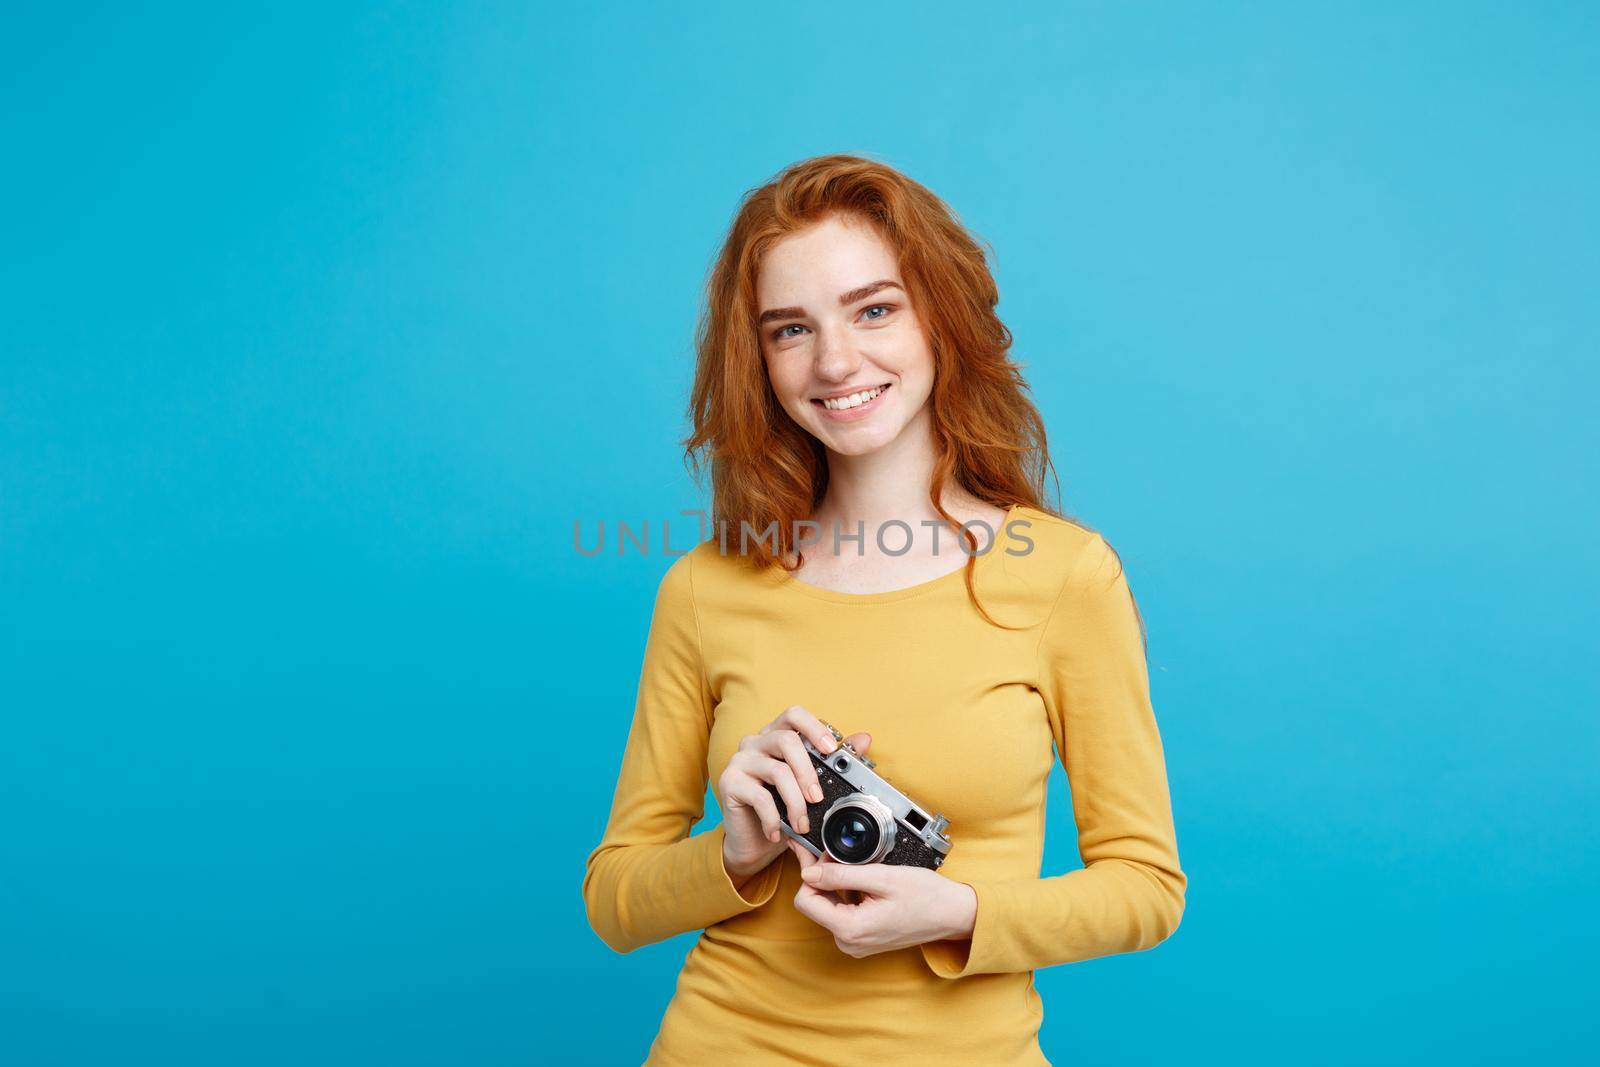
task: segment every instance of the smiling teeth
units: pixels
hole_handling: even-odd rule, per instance
[[[885,386],[880,386],[870,390],[835,399],[823,399],[823,406],[830,410],[846,410],[867,402],[875,398],[884,390]]]

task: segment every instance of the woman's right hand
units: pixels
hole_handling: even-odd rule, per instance
[[[723,860],[726,871],[737,883],[765,868],[787,848],[779,820],[779,812],[763,783],[771,783],[784,800],[789,824],[802,834],[809,830],[806,802],[819,802],[824,798],[814,765],[801,742],[802,736],[826,756],[839,746],[830,730],[805,708],[792,705],[758,733],[744,737],[718,781],[718,793],[722,800],[724,833]],[[857,733],[846,739],[858,753],[865,753],[871,739],[869,734]]]

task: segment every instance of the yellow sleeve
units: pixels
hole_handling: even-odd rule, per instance
[[[1183,912],[1187,879],[1180,867],[1162,747],[1150,699],[1147,668],[1132,596],[1118,559],[1097,533],[1059,592],[1039,642],[1039,687],[1069,780],[1083,868],[1052,877],[971,882],[979,901],[971,940],[938,941],[921,946],[930,967],[943,978],[1026,970],[1151,948],[1175,932]]]
[[[588,855],[582,892],[590,924],[607,945],[623,953],[686,931],[700,929],[766,903],[774,894],[781,872],[776,862],[737,887],[722,864],[723,830],[721,825],[689,837],[689,830],[702,816],[707,782],[706,761],[713,706],[703,666],[692,580],[692,555],[682,556],[670,567],[658,587],[631,724],[607,826],[599,845]]]

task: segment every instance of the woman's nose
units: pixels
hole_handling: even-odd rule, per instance
[[[855,371],[861,360],[845,333],[824,327],[819,331],[815,348],[815,369],[818,376],[830,380],[847,380]]]

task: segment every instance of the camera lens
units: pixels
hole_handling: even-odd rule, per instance
[[[881,819],[863,804],[846,802],[831,810],[823,822],[823,843],[828,852],[838,861],[848,863],[867,863],[879,858],[887,849],[883,847],[883,824]]]

